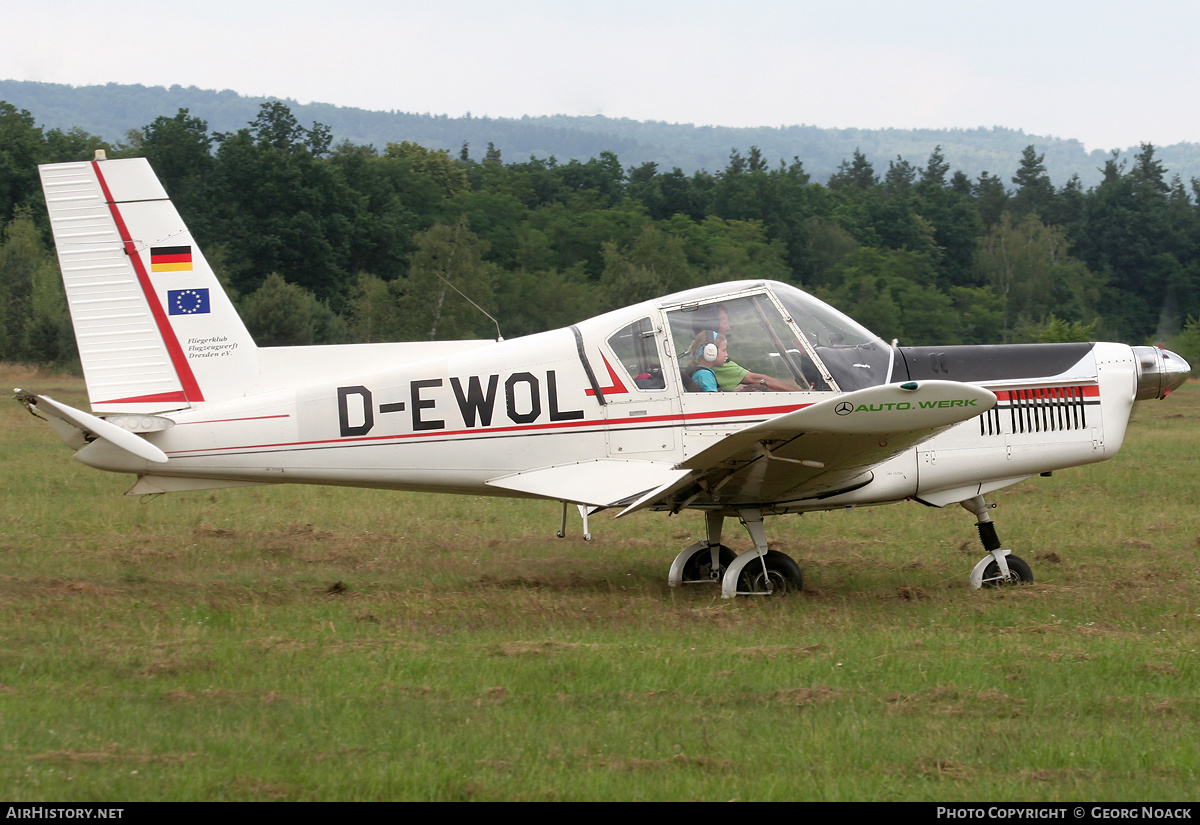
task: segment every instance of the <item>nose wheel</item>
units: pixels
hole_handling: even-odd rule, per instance
[[[1028,584],[1034,582],[1031,567],[1021,558],[1002,548],[994,525],[988,512],[989,508],[981,495],[960,503],[963,507],[976,516],[978,530],[986,555],[974,567],[970,576],[970,585],[977,590],[982,587],[995,588],[1006,586]]]
[[[993,555],[986,556],[976,565],[976,569],[972,571],[971,582],[973,587],[998,588],[1008,585],[1019,585],[1033,583],[1033,576],[1030,566],[1021,558],[1011,554],[1011,551],[1002,550],[997,552],[1005,554],[998,559]],[[1003,560],[1005,569],[1000,568]]]

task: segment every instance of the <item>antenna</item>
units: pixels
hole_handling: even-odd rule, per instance
[[[439,273],[435,272],[433,273],[448,286],[461,296],[492,321],[496,328],[497,332],[497,341],[504,341],[500,331],[499,325],[495,318],[466,295],[447,279]]]

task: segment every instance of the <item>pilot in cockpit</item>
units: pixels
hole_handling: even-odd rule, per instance
[[[752,372],[728,358],[727,347],[721,347],[725,356],[721,363],[704,365],[714,374],[717,387],[721,392],[746,391],[767,391],[790,392],[800,391],[800,387],[790,382],[780,380],[765,374]],[[703,333],[727,339],[731,331],[727,310],[720,303],[701,307],[691,314],[693,332],[699,338]]]

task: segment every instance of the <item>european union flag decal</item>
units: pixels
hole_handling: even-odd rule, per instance
[[[205,288],[193,289],[171,290],[167,291],[168,315],[187,315],[208,314],[210,310],[209,290]]]

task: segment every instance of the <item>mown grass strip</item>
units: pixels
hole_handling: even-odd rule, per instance
[[[1193,561],[1199,545],[1200,386],[1190,383],[1165,402],[1140,405],[1122,453],[1112,461],[1029,481],[995,496],[1000,537],[1033,565],[1038,584],[1017,590],[971,592],[965,576],[980,554],[970,515],[911,504],[771,520],[771,537],[803,566],[810,592],[788,600],[723,602],[712,588],[667,589],[666,565],[704,526],[697,516],[593,517],[594,542],[556,538],[557,504],[300,487],[249,488],[167,496],[144,502],[120,497],[130,481],[76,464],[51,431],[14,404],[0,405],[0,780],[12,800],[312,799],[1195,800],[1198,768],[1193,732],[1200,717],[1200,576]],[[10,386],[50,387],[67,402],[84,400],[78,380],[0,371]],[[749,543],[731,528],[736,550]]]

